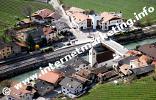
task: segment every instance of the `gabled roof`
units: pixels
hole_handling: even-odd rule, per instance
[[[144,45],[139,47],[138,50],[143,53],[146,54],[146,55],[151,57],[156,60],[156,45],[146,44]]]
[[[55,31],[54,30],[52,27],[48,26],[47,27],[43,27],[43,31],[44,35],[47,35]]]
[[[11,90],[10,96],[11,96],[19,100],[22,98],[19,96],[22,96],[26,94],[34,94],[36,91],[35,90],[29,91],[23,88],[21,88],[17,90],[16,88],[12,87],[10,88]]]
[[[49,72],[45,74],[40,76],[39,79],[53,84],[56,84],[62,76],[60,73],[58,73],[50,71],[51,72]]]
[[[75,67],[67,66],[63,65],[63,67],[59,69],[54,70],[57,72],[60,72],[66,76],[70,76],[77,71],[73,68]]]
[[[90,65],[88,64],[91,64],[87,61],[81,58],[77,57],[74,58],[64,63],[64,65],[69,65],[76,68],[80,66],[82,64]]]
[[[56,20],[60,19],[61,18],[61,14],[60,16],[57,12],[52,12],[52,13],[47,16],[47,17],[52,18]]]
[[[74,18],[75,22],[79,23],[85,20],[89,19],[91,18],[87,15],[82,13],[73,13],[70,15]]]
[[[61,86],[72,89],[73,90],[77,89],[81,84],[82,86],[82,84],[73,78],[67,77],[65,77],[60,83]]]
[[[90,70],[82,69],[76,73],[78,75],[85,78],[88,78],[89,76],[92,72]]]
[[[140,75],[148,73],[154,71],[155,67],[151,65],[145,67],[143,67],[132,69],[133,73],[136,75]]]
[[[103,66],[101,67],[100,67],[92,69],[92,73],[96,74],[103,73],[107,72],[108,70],[109,69],[104,66]]]
[[[48,89],[46,88],[50,86],[53,90],[54,88],[55,87],[51,84],[46,82],[40,81],[36,82],[36,84],[34,86],[36,90],[41,92],[44,91],[45,91],[45,89]]]
[[[51,10],[47,9],[41,9],[43,10],[39,10],[32,14],[32,16],[39,16],[43,18],[45,18],[49,16],[52,12]]]
[[[119,64],[124,65],[122,64],[126,64],[129,65],[131,60],[134,60],[139,58],[136,56],[130,56],[128,57],[127,57],[119,61]]]
[[[74,7],[72,7],[68,10],[67,11],[74,13],[80,13],[81,11],[81,13],[85,11],[86,10],[84,10],[80,8]]]
[[[115,19],[119,19],[122,18],[116,15],[114,15],[108,12],[103,12],[102,14],[101,12],[101,17],[103,17],[102,22],[105,23],[108,21]]]

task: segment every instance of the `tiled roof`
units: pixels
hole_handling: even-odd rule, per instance
[[[40,76],[39,79],[53,84],[56,84],[62,76],[61,74],[54,72],[51,71],[45,74]]]
[[[54,30],[52,27],[43,27],[43,31],[44,35],[47,35],[55,31]]]
[[[88,64],[91,64],[87,61],[81,58],[77,57],[74,58],[64,63],[64,65],[69,65],[76,68],[77,67],[78,67],[82,64],[90,65]]]
[[[11,94],[9,95],[15,98],[20,100],[21,99],[20,96],[22,96],[28,93],[28,94],[32,94],[36,92],[35,90],[31,91],[29,91],[23,88],[21,88],[17,90],[17,89],[13,87],[9,88],[11,89]],[[24,85],[23,84],[23,86],[24,86]]]
[[[104,23],[113,19],[120,19],[120,17],[116,15],[114,15],[108,12],[103,12],[102,14],[101,12],[101,17],[103,17],[102,22]]]
[[[43,10],[38,10],[38,11],[32,14],[32,16],[41,16],[39,17],[45,18],[49,16],[52,12],[51,10],[47,9],[41,9]]]
[[[65,87],[68,88],[72,89],[73,90],[77,89],[78,86],[83,85],[81,83],[77,81],[73,78],[67,77],[65,77],[60,83],[60,85]]]
[[[52,12],[52,13],[47,16],[47,17],[52,18],[56,20],[60,19],[62,17],[56,12]]]
[[[151,58],[156,60],[156,46],[154,45],[146,44],[144,45],[139,47],[138,50],[143,53],[147,55],[148,56],[153,57]]]
[[[87,15],[82,13],[73,13],[70,15],[74,18],[75,22],[79,23],[85,20],[89,19],[91,18]]]
[[[83,12],[86,11],[80,8],[74,7],[72,7],[67,11],[75,13],[77,12],[81,13],[79,12]]]

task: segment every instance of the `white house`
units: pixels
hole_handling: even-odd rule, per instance
[[[100,25],[102,30],[104,31],[111,30],[113,26],[117,26],[115,25],[120,24],[123,22],[122,15],[122,13],[116,13],[104,12],[100,14],[102,15],[101,16],[102,18],[99,24]]]
[[[90,16],[83,13],[76,12],[78,13],[71,13],[67,14],[71,17],[71,19],[77,23],[80,29],[85,29],[92,28],[92,20]]]
[[[64,63],[65,66],[69,66],[73,67],[76,71],[80,71],[82,69],[89,69],[90,67],[89,63],[90,64],[88,61],[87,61],[81,58],[77,57],[74,58]]]
[[[72,98],[73,98],[73,95],[76,95],[82,92],[83,91],[83,87],[82,83],[81,83],[75,79],[74,78],[66,77],[60,82],[60,83],[62,91],[63,94],[68,96]]]

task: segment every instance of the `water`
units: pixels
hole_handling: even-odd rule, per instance
[[[137,45],[150,44],[156,42],[156,38],[152,39],[148,39],[136,42],[125,45],[124,46],[129,49],[134,49]],[[21,81],[29,77],[35,73],[39,72],[39,69],[36,69],[36,70],[25,73],[12,78],[10,79],[12,80]],[[87,60],[88,60],[88,57],[86,56],[82,57]]]
[[[140,41],[139,41],[125,45],[124,46],[129,49],[133,49],[136,48],[137,45],[141,45],[155,43],[156,42],[156,38],[152,38],[154,39],[148,39]]]

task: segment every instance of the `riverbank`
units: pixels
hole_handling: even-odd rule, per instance
[[[153,39],[147,39],[140,41],[134,42],[128,43],[130,44],[125,44],[124,46],[129,49],[133,49],[138,45],[150,44],[156,42],[156,38],[151,38]],[[30,76],[39,71],[39,69],[37,69],[32,71],[31,71],[27,73],[22,74],[15,77],[11,78],[11,80],[19,81],[23,81],[21,80],[28,78],[26,77]],[[84,56],[83,58],[87,60],[88,60],[88,56]]]
[[[156,38],[156,26],[155,25],[153,26],[149,26],[147,30],[147,27],[143,28],[144,29],[139,29],[134,31],[128,32],[124,32],[126,33],[116,35],[111,37],[113,40],[123,45],[124,45],[135,42],[144,40],[149,39]]]

